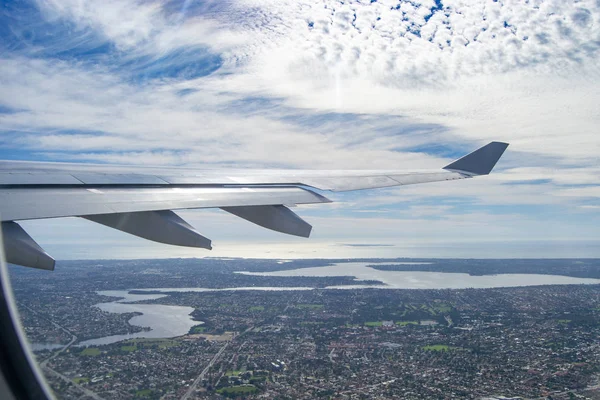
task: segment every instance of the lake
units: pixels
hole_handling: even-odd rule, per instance
[[[88,340],[78,343],[79,346],[104,345],[135,338],[166,338],[180,336],[188,333],[191,327],[197,325],[204,323],[192,320],[190,314],[195,310],[191,307],[179,306],[172,306],[156,304],[146,304],[128,303],[130,302],[159,299],[168,295],[164,294],[150,294],[146,295],[134,294],[129,294],[128,291],[99,291],[97,294],[114,297],[121,297],[121,299],[113,302],[102,303],[95,305],[104,311],[114,313],[126,313],[137,312],[143,314],[129,319],[129,324],[137,326],[147,327],[151,330],[129,334],[119,335],[114,335]]]

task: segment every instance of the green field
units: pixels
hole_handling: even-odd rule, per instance
[[[447,345],[438,344],[436,345],[431,345],[423,346],[422,349],[428,351],[448,351],[453,349],[455,348]]]
[[[448,313],[452,311],[452,308],[450,304],[439,302],[441,303],[434,303],[429,306],[430,307],[424,306],[421,307],[425,309],[429,312],[429,313],[435,316],[435,315]]]
[[[364,325],[370,327],[380,327],[384,324],[383,323],[382,321],[373,321],[369,322],[365,322]]]
[[[135,396],[136,398],[147,397],[152,394],[152,390],[150,389],[144,389],[136,392]]]
[[[89,382],[89,378],[85,377],[76,377],[78,378],[73,378],[72,381],[76,384],[86,383]]]
[[[217,390],[217,393],[224,395],[235,395],[252,394],[257,392],[259,390],[253,385],[241,385],[239,386],[231,386],[222,388]]]
[[[265,307],[263,306],[254,306],[249,308],[249,311],[264,311]]]
[[[225,373],[225,376],[237,376],[244,372],[245,371],[239,370],[230,370]]]
[[[419,325],[419,322],[417,321],[397,321],[395,324],[399,326],[414,325]]]
[[[83,356],[96,356],[100,355],[101,352],[100,349],[92,347],[87,347],[89,348],[86,348],[82,351],[79,354]]]
[[[190,333],[195,334],[199,333],[203,333],[204,332],[206,328],[203,326],[199,325],[191,328]]]
[[[422,304],[418,305],[412,304],[401,304],[399,307],[404,309],[400,315],[401,317],[405,317],[408,313],[417,312],[415,311],[425,312],[432,316],[436,316],[446,314],[452,311],[452,305],[448,303],[442,302],[432,302],[434,303]]]
[[[130,345],[128,346],[121,346],[120,350],[126,352],[132,352],[138,349],[136,345]]]
[[[557,322],[560,324],[567,324],[571,322],[571,320],[567,319],[559,319]]]
[[[451,311],[452,310],[452,306],[449,304],[441,302],[442,303],[434,303],[431,308],[438,312],[439,313],[447,313]]]

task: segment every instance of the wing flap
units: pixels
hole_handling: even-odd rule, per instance
[[[223,210],[263,227],[271,230],[296,236],[308,238],[313,227],[292,211],[283,205],[266,205],[264,206],[221,207]]]
[[[42,249],[27,233],[20,225],[14,222],[2,222],[2,232],[6,261],[10,263],[26,266],[39,269],[50,270],[54,270],[55,260]]]
[[[184,220],[172,211],[166,210],[159,211],[150,211],[126,213],[91,215],[82,217],[89,220],[151,241],[180,246],[212,249],[211,240],[201,235],[190,225]]]

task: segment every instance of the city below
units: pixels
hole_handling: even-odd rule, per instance
[[[272,260],[203,258],[199,259],[60,261],[53,272],[10,266],[11,278],[23,326],[46,379],[58,399],[214,399],[233,398],[262,399],[567,399],[582,398],[600,399],[600,259],[504,259],[500,260],[420,259]]]

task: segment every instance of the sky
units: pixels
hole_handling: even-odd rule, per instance
[[[0,6],[0,159],[181,166],[203,168],[407,169],[438,168],[494,139],[511,145],[490,177],[349,193],[323,193],[335,203],[294,209],[314,227],[311,239],[289,237],[254,226],[220,210],[183,211],[179,214],[214,242],[213,252],[155,244],[77,218],[22,222],[23,227],[55,258],[250,257],[600,257],[600,107],[600,1],[493,0],[369,1],[208,0],[204,1],[100,0],[1,1]]]

